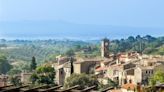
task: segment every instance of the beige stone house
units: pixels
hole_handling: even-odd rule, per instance
[[[144,85],[147,85],[148,83],[148,79],[153,75],[154,71],[154,67],[152,66],[142,67],[144,66],[138,66],[140,67],[136,67],[134,75],[134,80],[135,78],[134,83],[135,84],[140,83]]]
[[[21,82],[25,84],[31,83],[30,82],[30,78],[32,74],[33,73],[21,73]]]
[[[56,80],[55,80],[57,84],[61,85],[65,85],[64,84],[65,79],[71,75],[71,65],[70,58],[68,57],[58,57],[57,59],[57,63],[53,64],[52,68],[53,67],[54,67],[56,71]]]
[[[69,78],[71,74],[71,64],[68,62],[67,62],[63,64],[58,66],[57,70],[56,71],[56,82],[60,85],[64,85],[65,80],[68,76]]]
[[[77,74],[84,73],[88,74],[94,72],[96,66],[99,65],[100,65],[100,61],[99,60],[95,60],[89,59],[91,60],[86,60],[78,61],[74,63],[74,73],[79,73]]]
[[[55,69],[56,71],[56,82],[60,85],[64,85],[65,80],[69,77],[70,77],[71,73],[71,64],[68,58],[62,58],[64,59],[59,59],[57,64],[56,65]],[[89,73],[94,73],[94,69],[96,65],[100,65],[100,61],[99,60],[87,59],[88,60],[75,61],[73,64],[73,73],[78,73],[78,74],[82,73],[91,74]]]

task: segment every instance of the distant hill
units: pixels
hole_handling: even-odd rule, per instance
[[[43,63],[44,62],[55,62],[56,60],[56,56],[62,55],[63,56],[75,55],[76,57],[85,58],[93,58],[100,57],[100,40],[96,40],[78,41],[76,39],[76,41],[65,39],[67,40],[55,40],[51,39],[47,40],[9,40],[1,39],[0,42],[0,56],[1,54],[6,56],[9,63],[13,65],[14,69],[21,70],[19,71],[29,69],[29,63],[30,63],[33,56],[35,56],[38,65]],[[111,40],[109,48],[111,54],[122,52],[136,51],[144,54],[157,55],[164,55],[164,36],[160,37],[153,37],[149,35],[143,36],[137,35],[139,36],[130,36],[126,39],[119,39]]]
[[[83,51],[88,51],[88,52],[84,54],[93,56],[92,55],[96,56],[100,55],[100,40],[96,40],[82,41],[62,40],[51,40],[53,39],[45,40],[9,40],[1,39],[0,42],[0,50],[1,54],[5,54],[9,59],[14,60],[12,59],[17,60],[30,61],[32,56],[36,56],[37,60],[40,62],[42,62],[51,58],[56,58],[54,57],[61,54],[65,55],[64,54],[71,49],[72,50],[75,52]],[[111,40],[109,48],[110,49],[110,53],[115,53],[132,51],[136,51],[141,52],[145,54],[153,54],[164,55],[164,36],[162,37],[153,37],[149,35],[143,36],[138,35],[138,36],[135,37],[131,36],[125,39],[119,39]]]
[[[111,43],[111,47],[110,48],[111,52],[117,53],[120,52],[135,51],[145,54],[149,54],[164,55],[164,36],[160,37],[153,37],[149,35],[147,35],[142,37],[139,35],[135,37],[131,36],[130,36],[126,39],[117,40],[113,40]]]
[[[99,39],[105,37],[107,37],[111,39],[118,38],[124,38],[129,36],[130,35],[135,36],[139,34],[142,36],[145,35],[159,36],[163,36],[164,34],[164,28],[148,28],[130,27],[115,26],[107,25],[98,25],[84,24],[80,24],[72,23],[61,21],[19,21],[15,22],[0,22],[0,30],[1,30],[0,34],[0,38],[4,38],[2,37],[9,38],[19,38],[26,39],[24,38],[36,39],[38,38],[43,39],[47,38],[65,39],[65,38],[76,39]]]

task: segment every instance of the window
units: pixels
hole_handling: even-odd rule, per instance
[[[128,83],[127,82],[126,78],[125,80],[124,78],[124,84]]]
[[[119,71],[118,70],[114,70],[113,73],[114,76],[119,74]]]
[[[60,71],[60,74],[63,74],[63,71]]]
[[[132,80],[130,78],[129,83],[132,83]]]
[[[63,68],[60,70],[60,74],[63,74],[64,69]]]

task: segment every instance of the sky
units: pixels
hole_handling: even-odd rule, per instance
[[[65,38],[69,37],[76,38],[82,38],[86,39],[91,38],[100,38],[104,37],[115,38],[122,38],[127,37],[131,35],[147,35],[147,34],[155,36],[164,36],[164,0],[0,0],[0,38],[45,38]]]

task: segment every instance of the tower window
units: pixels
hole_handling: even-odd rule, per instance
[[[63,71],[60,71],[60,74],[63,74]]]

